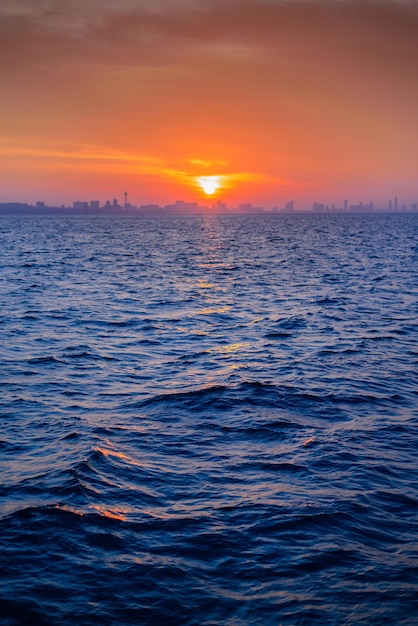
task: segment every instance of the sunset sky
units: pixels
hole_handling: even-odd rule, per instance
[[[63,203],[81,200],[122,198],[126,188],[132,203],[167,203],[179,199],[208,203],[198,178],[217,176],[220,188],[209,198],[233,205],[246,201],[270,207],[294,199],[301,208],[315,200],[342,204],[344,198],[387,204],[388,199],[398,194],[401,202],[418,201],[418,1],[340,0],[117,0],[0,0],[0,64],[2,96],[0,100],[0,201]]]

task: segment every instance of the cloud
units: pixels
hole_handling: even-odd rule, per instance
[[[361,93],[372,88],[397,90],[402,97],[418,98],[416,71],[418,64],[418,0],[234,0],[163,0],[155,1],[121,0],[116,4],[111,0],[42,0],[2,0],[0,7],[0,73],[6,91],[22,97],[26,87],[31,92],[62,89],[71,93],[73,83],[83,83],[86,90],[113,88],[137,98],[145,90],[166,85],[166,91],[181,76],[193,76],[204,92],[203,77],[214,86],[218,77],[219,89],[227,89],[226,80],[236,84],[240,76],[241,92],[246,79],[249,89],[256,90],[262,85],[282,83],[284,92],[297,91],[302,83],[309,90],[349,89]]]
[[[109,149],[107,150],[99,146],[77,145],[69,147],[58,148],[48,147],[28,147],[21,143],[16,142],[14,139],[2,139],[0,142],[0,155],[20,156],[25,157],[35,157],[49,159],[70,160],[82,162],[89,161],[94,161],[98,163],[110,161],[116,163],[130,163],[143,164],[157,166],[163,162],[159,158],[147,155],[141,155],[124,153]]]
[[[206,161],[198,159],[189,159],[190,168],[187,163],[179,163],[151,155],[123,152],[101,146],[87,145],[78,144],[57,146],[51,145],[28,146],[23,142],[17,142],[14,138],[0,138],[0,157],[27,159],[38,162],[41,167],[43,163],[47,163],[52,170],[73,169],[85,171],[109,172],[141,175],[150,178],[171,180],[189,187],[195,186],[198,170],[208,168],[219,172],[216,177],[222,179],[224,188],[233,187],[239,183],[282,184],[286,182],[259,172],[243,172],[231,171],[227,163],[220,161]]]
[[[398,55],[404,59],[406,50],[416,58],[417,50],[418,0],[287,0],[223,0],[176,2],[165,0],[151,3],[134,0],[119,0],[116,9],[113,0],[77,0],[32,2],[34,0],[3,0],[0,10],[1,65],[23,69],[26,64],[86,61],[104,65],[113,64],[141,65],[162,60],[183,58],[192,52],[204,57],[223,57],[245,63],[257,58],[257,50],[262,50],[264,59],[270,53],[298,49],[305,50],[335,46],[338,52],[342,44],[354,53],[356,46],[364,47],[368,39],[380,48],[385,44],[393,50],[398,46]]]

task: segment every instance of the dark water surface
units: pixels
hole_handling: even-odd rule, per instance
[[[418,624],[418,475],[417,452],[418,400],[418,215],[320,216],[129,218],[1,218],[0,223],[1,422],[0,617],[1,626],[122,625]]]

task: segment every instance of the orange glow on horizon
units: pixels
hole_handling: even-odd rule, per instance
[[[0,18],[6,27],[0,64],[4,96],[0,102],[0,202],[44,202],[51,206],[71,205],[73,201],[123,201],[123,191],[128,189],[131,206],[171,205],[176,199],[214,205],[219,198],[232,209],[244,204],[280,209],[293,199],[296,209],[311,209],[313,201],[328,204],[374,199],[382,207],[396,194],[407,204],[417,201],[418,81],[416,82],[418,13],[415,0],[334,1],[306,0],[298,2],[246,0],[237,12],[237,3],[231,0],[219,2],[168,2],[148,3],[123,0],[121,11],[115,11],[114,3],[89,0],[84,3],[49,0],[47,16],[43,2],[5,0],[0,3]]]

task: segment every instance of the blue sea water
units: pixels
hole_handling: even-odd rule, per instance
[[[0,622],[2,626],[249,625],[418,624],[418,383],[418,215],[204,216],[162,218],[60,217],[4,217],[0,220],[1,360]]]

